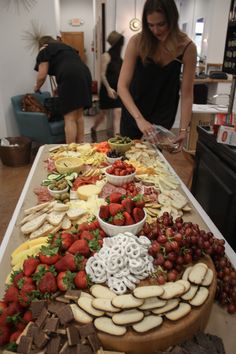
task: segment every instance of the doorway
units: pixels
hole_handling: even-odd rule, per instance
[[[69,45],[74,48],[78,51],[80,56],[84,63],[85,62],[86,64],[86,57],[84,47],[84,33],[82,32],[61,32],[61,36],[62,42]]]

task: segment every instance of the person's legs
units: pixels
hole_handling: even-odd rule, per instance
[[[74,143],[76,142],[77,132],[77,110],[75,110],[64,115],[65,129],[66,142],[67,144]]]
[[[77,110],[77,130],[76,143],[83,143],[84,141],[84,123],[83,108],[81,108]]]
[[[114,137],[116,134],[120,134],[120,128],[121,112],[121,108],[114,108],[113,111],[113,129]]]
[[[95,122],[91,129],[91,134],[92,142],[97,142],[97,137],[96,130],[98,126],[102,123],[107,113],[107,110],[100,110],[99,116],[98,114],[96,117]]]

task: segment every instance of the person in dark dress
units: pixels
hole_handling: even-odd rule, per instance
[[[44,36],[39,39],[39,52],[36,59],[35,69],[38,73],[34,91],[37,93],[45,81],[48,75],[55,76],[57,83],[57,93],[59,98],[60,110],[64,117],[65,127],[66,143],[68,144],[73,142],[78,143],[82,143],[84,140],[84,128],[83,111],[84,107],[90,107],[92,103],[92,94],[91,92],[92,80],[90,72],[87,66],[82,61],[78,53],[75,49],[48,36]]]
[[[121,52],[124,43],[124,39],[123,35],[113,30],[108,36],[107,41],[111,46],[111,47],[108,51],[103,53],[101,59],[101,84],[99,92],[99,102],[100,114],[96,118],[94,125],[91,129],[91,133],[92,141],[96,143],[97,139],[96,130],[99,125],[104,119],[106,116],[108,120],[108,116],[109,110],[112,110],[114,135],[119,134],[120,128],[121,102],[117,94],[117,87],[118,79],[122,63]]]
[[[144,135],[152,135],[155,129],[153,124],[160,125],[170,130],[174,123],[179,100],[179,90],[181,93],[181,115],[179,133],[176,142],[178,147],[175,151],[182,150],[183,145],[191,118],[193,98],[193,87],[196,64],[196,47],[189,37],[178,28],[178,11],[174,0],[147,0],[144,5],[142,20],[142,31],[131,38],[127,47],[118,83],[118,93],[123,103],[121,121],[121,135],[139,139]],[[180,86],[180,72],[183,64],[183,73],[182,82]]]

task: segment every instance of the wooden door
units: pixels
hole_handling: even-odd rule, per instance
[[[83,61],[85,62],[85,58],[84,43],[84,33],[82,32],[61,32],[61,36],[62,42],[69,45],[77,50],[78,50],[80,56]]]

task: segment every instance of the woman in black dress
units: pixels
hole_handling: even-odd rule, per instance
[[[113,31],[108,35],[107,42],[112,46],[108,51],[103,53],[101,57],[101,84],[99,92],[99,100],[100,114],[96,118],[94,126],[91,129],[91,136],[93,142],[97,141],[96,129],[100,123],[104,120],[106,115],[108,120],[108,114],[109,110],[112,110],[113,120],[113,125],[114,135],[119,134],[120,128],[121,102],[117,95],[117,87],[118,79],[122,63],[121,52],[124,43],[124,39],[123,35],[115,31]]]
[[[38,73],[34,91],[37,92],[46,80],[47,75],[51,75],[56,77],[57,85],[57,93],[59,97],[60,107],[61,112],[64,116],[65,126],[66,143],[68,144],[73,142],[80,143],[84,141],[84,132],[83,109],[85,107],[90,107],[92,103],[91,86],[92,81],[90,72],[87,66],[83,63],[75,49],[48,36],[44,36],[39,39],[39,52],[36,61],[35,69]]]
[[[176,140],[178,147],[177,151],[181,151],[186,135],[188,126],[191,118],[193,97],[193,84],[195,75],[196,61],[196,47],[189,37],[178,28],[178,12],[174,0],[147,0],[144,6],[142,20],[142,31],[131,38],[127,47],[118,83],[118,93],[123,103],[121,121],[121,135],[140,139],[144,135],[148,135],[154,132],[153,124],[161,125],[168,129],[172,127],[174,122],[179,100],[180,78],[181,67],[183,63],[183,74],[181,86],[181,117],[180,122],[179,135]]]

